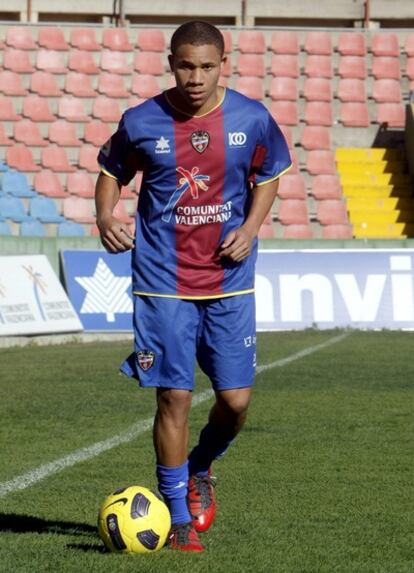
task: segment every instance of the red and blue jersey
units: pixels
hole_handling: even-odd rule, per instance
[[[251,254],[239,264],[218,256],[219,247],[229,232],[237,229],[244,223],[249,211],[252,185],[260,186],[277,178],[290,168],[291,160],[284,136],[264,105],[227,88],[219,105],[204,116],[188,116],[177,110],[170,104],[165,92],[125,112],[115,133],[100,150],[98,161],[105,173],[114,177],[123,185],[127,185],[139,170],[144,171],[137,210],[135,244],[132,256],[132,285],[134,294],[197,299],[221,297],[254,291],[254,269],[257,253],[257,239],[253,246]]]

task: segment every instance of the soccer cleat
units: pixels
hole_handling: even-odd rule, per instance
[[[216,503],[214,489],[216,481],[211,475],[210,469],[207,477],[201,477],[194,475],[189,478],[188,489],[188,502],[189,510],[193,519],[193,523],[194,527],[197,532],[204,532],[210,528],[214,520],[216,511]]]
[[[173,549],[185,552],[203,552],[204,548],[199,539],[198,534],[191,522],[185,524],[172,526],[167,541],[167,545],[172,549]]]

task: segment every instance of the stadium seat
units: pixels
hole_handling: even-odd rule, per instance
[[[221,81],[223,80],[223,76],[226,78],[231,77],[233,73],[233,66],[231,56],[230,54],[226,54],[226,59],[223,65],[220,74],[221,72]]]
[[[333,239],[337,240],[342,239],[344,240],[353,238],[353,234],[352,227],[348,224],[330,224],[322,227],[322,239]]]
[[[4,125],[0,123],[0,146],[8,146],[13,144],[13,142],[8,136],[5,130],[5,126]],[[0,105],[1,107],[1,103],[0,101]]]
[[[266,51],[266,46],[265,37],[263,32],[259,30],[243,30],[239,32],[237,42],[239,50],[243,53],[247,53],[264,54]]]
[[[11,236],[12,234],[10,227],[8,223],[4,221],[0,221],[0,236]]]
[[[322,126],[306,125],[303,129],[301,137],[300,142],[303,148],[307,150],[327,150],[331,149],[331,143],[330,132],[329,128]]]
[[[65,120],[61,119],[53,122],[49,125],[48,137],[51,143],[55,143],[60,146],[67,147],[77,147],[81,145],[81,143],[77,135],[76,125]]]
[[[296,102],[288,101],[272,101],[270,107],[270,112],[278,124],[290,126],[294,126],[298,124],[298,110]]]
[[[332,78],[332,61],[331,56],[319,55],[308,55],[305,61],[304,71],[305,75],[311,77],[315,77]]]
[[[340,179],[337,174],[320,174],[322,175],[317,175],[312,178],[312,182],[311,193],[315,199],[319,200],[328,199],[342,199],[342,191]]]
[[[372,63],[372,74],[375,79],[388,79],[401,80],[401,73],[399,59],[391,57],[374,57]]]
[[[121,111],[118,100],[113,98],[109,98],[103,95],[98,97],[93,101],[92,110],[92,115],[95,119],[99,119],[105,122],[118,122],[121,117]]]
[[[64,95],[59,99],[58,106],[58,117],[66,120],[70,122],[88,122],[90,119],[89,115],[86,112],[84,102],[81,98],[77,98],[71,95]]]
[[[71,221],[62,221],[57,227],[57,236],[62,237],[81,237],[85,236],[85,232],[84,228],[82,224]]]
[[[35,172],[40,170],[41,168],[34,163],[33,155],[31,150],[29,147],[22,145],[12,145],[7,149],[6,154],[6,162],[9,167],[16,169],[23,172]]]
[[[339,100],[343,102],[366,102],[365,83],[363,80],[354,78],[341,78],[338,83],[337,94]]]
[[[316,217],[319,222],[323,225],[328,225],[337,224],[346,225],[349,223],[346,205],[342,200],[329,200],[322,200],[317,203],[316,213]]]
[[[63,204],[63,213],[66,218],[73,220],[79,223],[95,223],[96,219],[92,207],[92,201],[82,197],[71,196],[64,199]]]
[[[31,216],[27,214],[23,202],[19,197],[15,197],[11,195],[5,195],[0,197],[0,216],[4,219],[9,219],[15,222],[20,223],[24,221],[28,221],[33,220]]]
[[[69,47],[67,43],[62,29],[57,27],[46,26],[48,27],[40,27],[38,35],[38,43],[41,48],[45,48],[51,50],[61,51],[65,51],[69,49]]]
[[[141,98],[146,99],[154,96],[160,93],[161,89],[157,78],[151,75],[145,74],[135,74],[132,79],[131,92]]]
[[[254,76],[262,78],[265,76],[265,68],[263,55],[259,54],[246,54],[240,53],[237,63],[237,71],[240,76]]]
[[[29,205],[29,210],[32,217],[39,220],[42,223],[61,223],[64,219],[58,212],[56,203],[52,198],[39,195],[31,199]]]
[[[332,127],[333,123],[333,112],[331,103],[325,102],[314,101],[310,101],[305,104],[304,120],[307,125]]]
[[[17,49],[24,50],[36,50],[36,45],[33,38],[31,28],[24,26],[12,26],[7,29],[6,33],[5,44],[10,47]]]
[[[373,99],[377,102],[382,103],[402,103],[402,97],[400,84],[397,80],[387,79],[379,79],[374,82],[372,94]]]
[[[287,125],[283,125],[279,124],[279,127],[282,132],[287,144],[290,150],[293,146],[293,138],[292,129],[291,127]]]
[[[97,93],[95,89],[93,88],[90,75],[78,72],[68,72],[65,79],[64,91],[76,97],[96,97]]]
[[[68,66],[69,70],[76,72],[87,74],[98,74],[100,70],[98,66],[95,61],[94,56],[91,52],[80,50],[74,50],[69,53],[68,62]]]
[[[340,111],[340,119],[344,126],[351,127],[368,127],[370,123],[369,112],[366,103],[352,102],[345,102],[347,103],[342,103]]]
[[[406,71],[405,69],[406,74],[410,80],[414,80],[414,57],[408,57],[406,63]],[[1,71],[0,73],[1,75]]]
[[[15,98],[0,95],[0,120],[9,122],[13,121],[17,121],[20,117],[15,111],[14,106]]]
[[[78,162],[80,167],[91,173],[98,173],[100,170],[97,160],[99,149],[91,146],[84,146],[79,150]]]
[[[297,35],[295,31],[273,31],[271,39],[271,49],[273,53],[278,54],[290,54],[295,55],[299,53],[299,44]]]
[[[101,47],[98,43],[96,39],[95,29],[91,27],[89,28],[72,28],[70,34],[70,45],[74,48],[81,50],[88,51],[100,51]]]
[[[36,220],[26,221],[21,222],[20,227],[20,236],[29,237],[43,237],[47,234],[45,229],[43,225],[40,221]]]
[[[57,81],[57,77],[50,72],[40,71],[35,71],[30,77],[30,90],[36,93],[41,96],[48,97],[57,97],[62,95],[62,92],[59,87]]]
[[[13,136],[16,142],[21,143],[25,145],[30,147],[35,146],[45,146],[49,144],[42,136],[38,126],[36,123],[29,119],[22,119],[15,123],[13,127]]]
[[[400,54],[400,50],[397,35],[394,33],[390,33],[381,32],[373,34],[371,41],[371,51],[374,56],[381,56],[398,57]]]
[[[233,50],[233,43],[232,34],[230,30],[221,30],[222,35],[224,40],[224,51],[226,55],[230,54]]]
[[[84,136],[85,142],[91,144],[96,147],[100,147],[102,145],[111,137],[112,131],[108,124],[98,120],[94,120],[89,123],[85,125]]]
[[[29,53],[28,51],[15,49],[13,48],[8,48],[3,51],[3,68],[17,73],[22,74],[30,73],[34,72],[34,68],[30,60]]]
[[[27,94],[27,90],[23,87],[22,78],[18,73],[7,70],[0,70],[0,92],[6,95],[15,96],[23,96]]]
[[[413,32],[409,33],[406,36],[404,49],[408,57],[413,57],[414,55],[414,33]]]
[[[102,72],[98,78],[98,84],[97,88],[98,92],[105,95],[109,97],[122,98],[128,97],[129,93],[126,88],[125,84],[125,80],[123,76],[115,74]]]
[[[295,199],[306,200],[306,191],[305,180],[301,174],[293,174],[287,173],[281,177],[279,181],[278,196],[281,199]]]
[[[69,163],[68,157],[65,148],[57,145],[50,145],[42,150],[41,159],[41,164],[44,168],[49,169],[56,172],[71,172],[75,170],[75,167]]]
[[[312,150],[308,152],[306,163],[307,170],[311,175],[330,174],[337,174],[334,151],[328,150]]]
[[[67,69],[61,52],[53,50],[40,49],[37,51],[36,64],[37,69],[57,74],[62,74],[66,73]]]
[[[304,86],[303,93],[305,99],[309,101],[318,101],[331,102],[332,98],[331,80],[324,78],[306,77],[304,82]]]
[[[66,182],[66,188],[69,193],[75,195],[87,198],[94,198],[95,183],[94,179],[91,174],[83,171],[76,171],[76,172],[68,174]]]
[[[277,78],[282,77],[299,78],[300,74],[298,59],[299,58],[295,55],[276,54],[272,56],[271,63],[271,74]]]
[[[377,103],[377,122],[382,125],[382,124],[386,124],[390,127],[394,127],[403,128],[405,125],[405,105],[398,103]]]
[[[125,52],[129,52],[133,50],[133,46],[131,44],[129,40],[128,33],[126,28],[107,28],[103,30],[102,39],[102,45],[103,47],[113,51]]]
[[[338,71],[338,75],[342,78],[346,78],[365,79],[367,76],[367,70],[366,61],[365,57],[351,56],[342,56],[339,61]]]
[[[23,116],[36,122],[50,122],[56,120],[55,115],[51,111],[49,105],[48,99],[37,94],[29,94],[23,101],[22,114]]]
[[[163,30],[161,29],[157,29],[145,28],[138,32],[137,40],[136,44],[139,49],[143,51],[164,52],[166,47],[166,43]]]
[[[1,188],[3,193],[12,195],[17,197],[24,198],[28,198],[32,197],[36,194],[31,190],[26,174],[21,172],[12,170],[8,170],[8,171],[2,174],[1,181]]]
[[[257,100],[262,100],[264,97],[264,87],[262,78],[247,76],[238,77],[235,85],[235,89],[250,98]]]
[[[313,239],[314,235],[311,225],[307,224],[290,224],[283,227],[283,239]]]
[[[275,238],[276,236],[275,230],[271,224],[262,224],[260,228],[259,229],[258,235],[258,239],[262,240]]]
[[[328,32],[322,31],[309,31],[306,35],[304,45],[304,51],[308,54],[319,55],[323,55],[330,56],[332,53],[332,47],[331,36]]]
[[[142,51],[135,54],[134,65],[134,70],[142,74],[148,74],[156,76],[161,76],[165,73],[165,69],[161,54],[156,52],[146,52]]]
[[[34,187],[37,192],[41,194],[49,197],[58,198],[63,198],[67,196],[67,194],[64,190],[59,178],[57,174],[49,170],[43,170],[40,172],[35,174],[34,179]]]
[[[291,101],[297,101],[298,97],[297,86],[297,82],[295,78],[283,77],[272,77],[270,83],[269,90],[269,94],[272,100]]]
[[[306,201],[302,200],[289,199],[279,200],[278,209],[278,217],[280,222],[284,225],[292,225],[294,224],[307,225],[309,221],[308,218],[308,211]]]
[[[117,74],[131,74],[132,70],[127,61],[126,55],[124,52],[114,51],[103,51],[101,54],[100,66],[101,70]]]
[[[338,40],[338,44],[337,48],[339,53],[344,56],[361,56],[365,57],[366,53],[366,46],[365,39],[364,35],[360,32],[343,32],[339,34]]]

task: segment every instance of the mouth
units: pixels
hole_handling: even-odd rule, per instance
[[[199,101],[203,99],[205,94],[204,93],[203,91],[187,91],[187,97],[191,100],[195,102]]]

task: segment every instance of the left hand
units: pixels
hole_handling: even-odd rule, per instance
[[[254,237],[244,228],[240,226],[240,228],[229,233],[221,245],[219,251],[219,257],[227,257],[235,262],[240,262],[250,254],[252,243]]]

